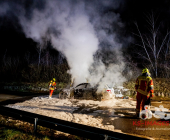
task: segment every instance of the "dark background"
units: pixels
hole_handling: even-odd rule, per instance
[[[46,49],[42,50],[41,57],[41,62],[39,62],[39,51],[37,47],[37,43],[31,39],[26,37],[22,30],[17,18],[14,14],[10,13],[9,12],[8,16],[0,16],[0,79],[1,82],[12,82],[16,81],[21,82],[26,82],[49,81],[52,77],[56,77],[57,82],[67,82],[67,79],[71,77],[65,72],[69,69],[66,58],[59,52],[53,48],[50,42],[46,42]],[[117,9],[108,8],[103,11],[103,13],[112,12],[119,13],[122,22],[124,23],[125,27],[123,31],[122,36],[130,36],[133,38],[133,42],[130,42],[127,46],[123,46],[122,50],[126,59],[128,65],[132,70],[136,71],[138,68],[141,69],[148,65],[150,67],[149,63],[140,57],[138,55],[136,52],[139,51],[143,53],[141,48],[135,45],[137,43],[141,40],[132,33],[137,33],[137,31],[134,22],[137,22],[142,34],[147,32],[146,24],[147,25],[145,14],[146,14],[152,11],[159,16],[158,23],[161,23],[160,30],[161,28],[160,39],[163,35],[169,29],[170,19],[170,0],[124,0]],[[165,65],[164,60],[160,60],[161,64],[158,69],[159,69],[157,77],[163,77],[167,78],[169,74],[163,74],[168,70],[161,65]],[[23,5],[29,12],[29,8],[34,4],[33,0],[16,0],[15,2]],[[40,9],[43,8],[43,0],[36,3]],[[166,59],[166,65],[169,69],[169,61],[170,60]],[[162,51],[162,57],[165,55]],[[157,76],[153,74],[153,78]],[[1,0],[0,4],[3,2]]]

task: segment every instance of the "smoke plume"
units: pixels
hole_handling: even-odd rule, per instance
[[[44,0],[40,1],[33,1],[29,6],[24,6],[27,4],[20,2],[16,3],[10,2],[6,2],[0,3],[4,5],[0,10],[0,16],[3,15],[4,16],[7,12],[13,12],[17,16],[22,27],[26,37],[31,38],[42,46],[44,38],[50,40],[54,48],[63,53],[67,60],[70,67],[70,71],[69,72],[75,80],[75,85],[84,82],[88,79],[92,85],[98,84],[102,88],[106,84],[111,86],[120,85],[126,80],[122,75],[122,71],[124,70],[125,66],[122,54],[121,49],[123,42],[120,41],[122,38],[120,31],[124,28],[120,18],[119,14],[114,13],[114,10],[119,8],[120,5],[123,4],[123,0],[99,0],[89,1],[91,0],[78,1],[68,0],[70,1],[62,0]]]

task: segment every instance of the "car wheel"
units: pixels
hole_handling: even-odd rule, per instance
[[[66,93],[62,92],[60,93],[59,94],[59,99],[66,99]]]
[[[63,99],[67,99],[67,93],[64,93],[63,98]]]
[[[59,95],[59,99],[62,99],[62,92],[60,92]]]

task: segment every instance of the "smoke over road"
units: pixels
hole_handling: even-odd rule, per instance
[[[43,46],[44,40],[50,40],[54,48],[61,52],[66,58],[70,67],[70,71],[69,72],[75,80],[75,85],[82,82],[86,82],[86,79],[89,79],[90,83],[94,84],[99,83],[99,85],[103,86],[107,84],[111,86],[117,85],[121,85],[126,79],[122,75],[122,71],[124,70],[125,66],[122,54],[120,50],[123,42],[120,43],[121,37],[119,30],[123,30],[123,25],[119,16],[119,14],[114,13],[113,10],[119,8],[120,4],[123,4],[123,0],[110,0],[100,1],[96,0],[92,1],[87,0],[81,1],[76,1],[68,0],[70,1],[52,0],[38,0],[26,5],[25,3],[21,2],[16,3],[12,2],[2,2],[0,12],[0,16],[7,16],[7,13],[11,12],[16,15],[22,27],[26,37],[31,38],[42,46]],[[109,12],[105,11],[109,9],[113,9]]]

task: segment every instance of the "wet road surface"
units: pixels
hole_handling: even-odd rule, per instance
[[[36,91],[35,93],[29,92],[21,92],[13,91],[15,92],[11,91],[1,91],[0,94],[0,105],[14,104],[15,103],[19,102],[23,102],[23,101],[31,99],[31,98],[43,95],[48,95],[48,92],[37,93]]]
[[[136,136],[146,137],[153,138],[157,140],[161,140],[165,139],[169,140],[170,138],[170,120],[160,119],[155,118],[154,115],[151,119],[143,120],[135,117],[135,109],[129,108],[113,108],[112,112],[110,109],[108,112],[108,108],[99,107],[94,109],[85,110],[84,108],[88,108],[89,107],[79,106],[81,107],[74,111],[74,113],[76,113],[80,112],[85,114],[89,114],[94,112],[97,110],[102,110],[104,111],[97,114],[99,115],[93,116],[97,118],[102,118],[103,120],[102,124],[105,125],[113,125],[115,129],[120,130],[124,133]],[[170,101],[163,101],[159,102],[157,101],[153,101],[152,106],[157,107],[158,107],[161,105],[163,105],[163,107],[169,109],[170,107]],[[152,112],[153,114],[154,112],[151,108]],[[115,116],[116,117],[113,117],[113,113]],[[119,116],[118,118],[117,116],[118,114]]]
[[[139,119],[135,117],[135,109],[125,108],[115,108],[111,111],[108,111],[108,108],[100,107],[93,109],[86,110],[87,106],[81,106],[72,113],[76,113],[80,112],[86,114],[92,113],[96,111],[97,110],[103,110],[103,112],[99,112],[97,116],[93,116],[95,117],[102,118],[103,120],[102,124],[107,125],[113,125],[116,129],[120,130],[124,133],[133,135],[138,136],[148,137],[156,139],[170,139],[170,120],[161,120],[153,117],[149,120],[145,120]],[[0,105],[15,104],[13,103],[19,102],[23,102],[23,101],[31,99],[33,97],[44,95],[48,95],[48,93],[26,93],[8,92],[1,92],[0,95]],[[170,101],[161,101],[163,102],[152,101],[152,106],[159,107],[159,105],[163,105],[164,107],[169,109],[170,107]],[[115,114],[115,119],[111,119],[114,118],[113,114]],[[116,116],[119,115],[119,117]]]

